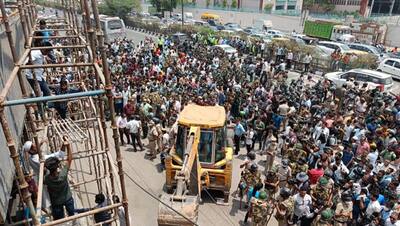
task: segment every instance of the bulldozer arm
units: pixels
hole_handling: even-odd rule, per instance
[[[161,197],[162,203],[160,203],[158,215],[158,226],[166,226],[195,225],[197,224],[199,203],[199,195],[201,191],[201,168],[198,156],[198,145],[200,137],[200,127],[191,127],[186,149],[184,155],[184,161],[181,170],[176,173],[175,178],[177,181],[176,189],[172,195],[163,194]]]

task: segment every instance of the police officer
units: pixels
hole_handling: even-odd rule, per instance
[[[268,211],[268,204],[266,200],[267,198],[267,194],[265,191],[261,191],[258,196],[258,198],[254,197],[250,200],[250,205],[246,214],[244,221],[246,223],[249,216],[251,217],[252,222],[254,226],[259,226],[264,225],[264,221],[266,220]]]
[[[288,226],[292,224],[292,218],[294,207],[294,200],[292,195],[291,197],[291,190],[288,188],[284,187],[280,189],[280,190],[278,202],[276,202],[275,206],[277,210],[275,216],[278,222],[278,226]]]
[[[312,226],[333,226],[332,222],[333,212],[331,209],[325,209],[316,217],[312,224]]]
[[[318,184],[311,190],[311,196],[314,202],[318,200],[324,203],[324,205],[328,205],[330,201],[331,197],[331,193],[329,189],[327,187],[328,183],[328,179],[324,177],[321,177],[319,180]]]
[[[245,169],[243,172],[241,179],[240,186],[240,190],[241,198],[250,190],[252,191],[248,200],[249,202],[251,197],[255,196],[256,191],[260,189],[262,185],[261,175],[258,169],[258,165],[256,163],[252,163],[250,167],[250,169]]]
[[[157,151],[156,150],[157,146],[158,132],[154,122],[151,119],[148,124],[150,128],[150,130],[148,136],[149,145],[148,143],[149,152],[148,155],[149,155],[149,159],[151,160],[155,158],[156,158]]]
[[[341,197],[341,201],[336,205],[336,208],[334,218],[334,226],[347,226],[349,222],[351,222],[352,217],[353,205],[352,198],[351,194],[347,193],[342,193]]]

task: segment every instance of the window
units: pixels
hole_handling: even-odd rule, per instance
[[[347,72],[349,73],[345,73],[341,75],[341,79],[346,79],[346,80],[351,78],[356,79],[356,76],[357,74],[353,72]]]
[[[176,141],[176,152],[178,155],[178,156],[182,157],[185,150],[186,144],[185,145],[186,141],[185,143],[186,138],[186,134],[187,128],[185,127],[179,126]]]
[[[356,76],[356,80],[359,81],[364,82],[368,82],[369,78],[368,77],[370,76],[363,74],[357,73]]]
[[[387,60],[385,63],[385,65],[393,66],[394,62],[393,60]]]
[[[391,77],[383,79],[379,79],[379,84],[382,84],[387,85],[392,84],[393,81]]]
[[[200,162],[202,162],[211,163],[212,159],[213,147],[213,131],[209,130],[201,130],[200,140],[198,146],[198,153]]]
[[[398,69],[400,69],[400,62],[395,62],[394,67]]]
[[[225,129],[223,128],[219,128],[221,129],[216,130],[216,144],[215,148],[216,152],[215,162],[217,162],[225,158]]]
[[[284,10],[284,5],[276,5],[275,8],[275,10]]]
[[[112,21],[108,21],[108,29],[113,30],[120,29],[122,28],[122,24],[120,20],[110,20]]]
[[[295,10],[295,7],[297,6],[293,5],[288,5],[287,8],[287,10]]]

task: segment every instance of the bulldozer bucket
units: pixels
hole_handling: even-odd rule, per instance
[[[183,200],[176,201],[172,199],[171,195],[162,195],[160,199],[165,203],[171,207],[178,212],[185,216],[187,219],[177,213],[164,205],[161,202],[159,206],[158,219],[158,226],[192,226],[197,224],[198,216],[199,200],[198,196],[185,196]]]

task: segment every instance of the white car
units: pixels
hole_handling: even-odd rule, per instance
[[[352,51],[350,47],[348,45],[341,43],[329,41],[319,41],[317,45],[326,47],[331,49],[334,50],[340,49],[341,53],[344,53]]]
[[[337,87],[342,87],[348,80],[353,79],[361,84],[366,82],[368,83],[368,87],[373,88],[378,86],[383,87],[383,91],[388,91],[392,88],[393,84],[392,75],[388,74],[377,71],[364,69],[355,69],[345,72],[334,72],[325,74],[326,78],[336,84]]]
[[[219,48],[223,50],[230,58],[232,55],[236,57],[238,55],[237,50],[233,47],[229,45],[225,44],[221,44],[223,45],[215,45],[215,48]]]
[[[269,35],[273,36],[276,35],[282,35],[284,34],[280,31],[278,30],[274,30],[270,29],[268,30],[267,30],[266,34]]]
[[[399,79],[400,79],[400,59],[396,58],[387,58],[382,61],[378,67],[378,69],[376,70],[391,74],[394,78]]]

